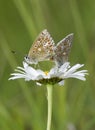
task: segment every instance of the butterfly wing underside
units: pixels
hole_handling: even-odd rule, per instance
[[[59,42],[58,43],[55,47],[54,51],[55,53],[54,59],[57,65],[60,66],[64,64],[64,63],[68,61],[68,56],[70,52],[71,47],[72,43],[71,45],[73,38],[73,34],[70,34],[68,35],[63,39]]]
[[[30,58],[31,62],[36,62],[40,61],[47,60],[53,55],[54,42],[48,31],[46,29],[42,31],[34,42],[32,46],[29,51],[28,57]]]

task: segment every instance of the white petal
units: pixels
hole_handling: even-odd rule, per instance
[[[45,74],[42,70],[37,70],[37,72],[38,74],[43,76],[44,78]]]
[[[65,63],[59,68],[58,69],[58,70],[56,74],[57,77],[61,77],[61,74],[62,76],[65,72],[66,74],[66,70],[67,72],[70,67],[69,63],[70,64],[71,63],[67,62]]]
[[[80,76],[80,75],[71,75],[71,76],[66,77],[66,78],[76,78],[76,79],[79,79],[85,81],[86,79],[84,76]],[[64,78],[65,78],[65,77]]]
[[[20,78],[24,78],[26,80],[31,80],[31,76],[30,78],[29,75],[26,74],[14,73],[10,75],[14,76],[8,79],[11,80],[12,80]]]
[[[61,86],[65,85],[64,84],[64,80],[60,81],[58,84]]]
[[[75,64],[77,65],[75,65],[68,70],[64,75],[64,76],[69,75],[75,72],[75,71],[85,65]]]
[[[17,69],[15,69],[15,71],[21,73],[21,74],[25,74],[25,72],[21,70]]]
[[[89,71],[86,70],[80,70],[82,71],[78,71],[74,73],[80,73],[89,74],[87,72]]]
[[[35,80],[39,80],[43,79],[43,75],[39,75],[35,77]]]
[[[38,76],[38,72],[33,68],[29,66],[27,66],[27,69],[26,67],[25,72],[31,75],[32,76]]]
[[[39,86],[43,85],[41,83],[37,82],[35,83]]]
[[[67,62],[63,64],[59,69],[59,71],[65,73],[66,72],[69,67],[70,69],[70,65],[69,64],[71,63]]]
[[[55,68],[52,68],[48,74],[48,75],[50,78],[53,77],[57,77],[58,72],[58,68],[57,67],[53,67]]]
[[[23,68],[18,66],[17,69],[18,70],[25,71],[25,68]]]
[[[23,62],[24,69],[25,68],[29,66],[26,62]]]

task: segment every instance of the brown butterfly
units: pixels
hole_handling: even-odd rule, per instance
[[[66,36],[66,37],[57,43],[57,44],[54,48],[54,54],[53,59],[57,65],[57,66],[61,66],[62,65],[69,60],[68,59],[68,58],[72,44],[73,37],[73,33]]]
[[[24,58],[27,63],[32,64],[36,64],[40,61],[49,60],[54,54],[54,50],[53,52],[54,47],[54,43],[55,44],[52,38],[47,30],[46,29],[42,31],[34,42],[32,46],[29,51],[28,56],[27,56]]]

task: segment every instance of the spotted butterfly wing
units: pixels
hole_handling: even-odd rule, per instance
[[[59,67],[64,64],[64,63],[68,61],[68,57],[71,47],[72,43],[71,45],[73,38],[73,34],[70,34],[68,35],[63,39],[59,42],[58,43],[54,48],[55,55],[54,56],[54,60],[56,63],[58,67],[59,65]]]
[[[42,31],[34,42],[31,48],[30,49],[27,57],[25,57],[26,62],[32,64],[36,64],[40,61],[46,60],[50,59],[50,56],[51,58],[54,52],[53,50],[54,46],[54,42],[48,31],[46,29]]]

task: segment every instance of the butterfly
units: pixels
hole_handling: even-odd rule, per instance
[[[68,61],[68,57],[71,49],[73,37],[73,33],[70,34],[65,37],[65,38],[58,42],[56,46],[54,48],[54,53],[53,60],[55,61],[56,65],[60,67],[62,65],[66,62]]]
[[[27,56],[24,58],[27,63],[32,64],[36,64],[40,61],[48,60],[54,55],[53,52],[54,54],[53,48],[54,50],[54,43],[55,45],[54,41],[47,30],[45,28],[39,35],[34,42],[32,46],[29,51],[28,56]]]
[[[63,39],[55,45],[55,43],[48,31],[45,28],[38,36],[34,42],[32,46],[29,51],[28,56],[27,56],[24,58],[27,63],[30,64],[36,64],[40,61],[49,60],[51,60],[55,62],[57,66],[61,66],[63,64],[67,61],[68,61],[68,57],[71,47],[72,40],[73,38],[73,34],[70,34],[68,35]]]

